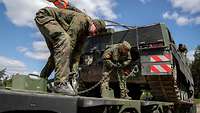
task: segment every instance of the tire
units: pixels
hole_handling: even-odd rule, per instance
[[[121,113],[138,113],[137,110],[133,109],[126,109]]]

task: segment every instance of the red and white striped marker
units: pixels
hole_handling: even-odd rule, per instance
[[[169,61],[172,59],[172,55],[170,54],[167,54],[163,55],[151,55],[150,58],[151,63],[152,62],[156,62]]]
[[[168,73],[172,71],[171,65],[167,64],[162,64],[158,65],[154,65],[150,66],[151,73]]]

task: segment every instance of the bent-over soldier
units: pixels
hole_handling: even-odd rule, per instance
[[[117,78],[119,82],[120,94],[120,98],[130,99],[130,97],[128,95],[128,90],[126,84],[126,78],[125,73],[122,72],[122,69],[128,65],[130,64],[132,58],[130,53],[131,45],[126,41],[125,41],[122,43],[116,44],[106,49],[103,55],[104,64],[104,68],[103,75],[105,76],[105,80],[104,81],[101,85],[101,89],[102,97],[105,97],[104,93],[105,94],[109,89],[109,84],[110,76],[108,76],[112,73],[117,69],[118,72],[115,72],[115,75],[117,75]]]
[[[94,20],[85,14],[81,12],[76,10],[70,9],[67,7],[55,8],[48,7],[41,9],[36,13],[36,17],[35,20],[38,27],[40,31],[43,35],[44,37],[51,54],[46,65],[45,66],[42,70],[40,76],[47,79],[55,68],[55,89],[54,87],[55,92],[61,93],[69,95],[75,95],[75,92],[70,83],[69,78],[69,74],[73,73],[77,73],[77,70],[80,59],[81,50],[83,46],[85,40],[88,35],[95,35],[96,33],[101,31],[105,29],[105,24],[103,21],[99,20]],[[57,1],[61,1],[63,0],[59,0]],[[54,0],[55,3],[56,0]]]

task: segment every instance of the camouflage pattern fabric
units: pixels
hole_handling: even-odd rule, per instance
[[[122,98],[126,98],[128,96],[127,94],[128,92],[126,84],[126,76],[124,76],[122,72],[122,68],[128,65],[131,61],[131,55],[129,50],[125,55],[120,53],[119,49],[121,46],[121,44],[117,44],[115,45],[114,45],[105,50],[104,55],[103,53],[104,65],[104,70],[103,75],[107,77],[106,78],[102,84],[101,85],[101,92],[104,93],[106,92],[106,89],[109,89],[109,82],[110,78],[109,74],[115,71],[113,70],[117,70],[112,68],[116,68],[116,65],[119,64],[121,65],[121,68],[118,68],[117,66],[118,75],[117,72],[115,72],[115,75],[117,75],[117,78],[119,82],[120,93],[120,97]],[[103,95],[102,96],[103,98]]]
[[[180,54],[182,58],[186,63],[189,67],[189,59],[187,57],[188,50],[185,44],[179,44],[179,46],[177,50]]]
[[[120,97],[122,98],[126,98],[128,95],[128,91],[127,87],[126,82],[127,81],[126,76],[123,75],[122,71],[120,71],[117,75],[119,83],[120,93]]]
[[[47,79],[55,68],[56,82],[64,82],[64,81],[69,79],[68,75],[69,75],[70,71],[78,71],[76,70],[80,59],[81,49],[83,48],[83,44],[87,35],[89,26],[89,22],[91,21],[85,14],[70,10],[54,8],[49,8],[49,7],[41,9],[37,12],[35,20],[38,27],[40,31],[43,35],[44,37],[51,54],[49,58],[47,63],[41,72],[41,76]]]
[[[128,53],[124,55],[119,52],[119,49],[121,45],[121,42],[120,44],[116,44],[111,46],[112,47],[108,47],[108,49],[106,49],[103,55],[104,62],[105,62],[104,64],[108,67],[113,67],[113,65],[118,63],[122,65],[122,67],[124,67],[128,65],[131,61],[132,57],[131,59],[131,55],[129,51]]]

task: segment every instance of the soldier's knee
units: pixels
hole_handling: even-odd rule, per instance
[[[34,18],[39,18],[40,17],[50,15],[48,13],[50,10],[50,8],[46,7],[41,9],[37,12],[36,13],[36,17]]]
[[[52,10],[54,9],[50,7],[46,7],[41,9],[36,13],[35,19],[34,19],[37,24],[41,25],[46,23],[54,19],[53,14],[50,12],[54,12]]]

